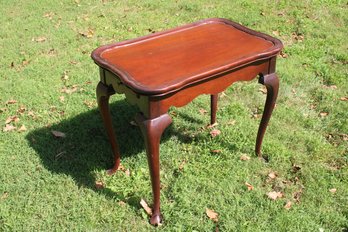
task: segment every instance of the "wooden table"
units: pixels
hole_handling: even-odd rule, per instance
[[[110,141],[114,157],[114,167],[108,171],[109,175],[115,173],[120,163],[120,154],[112,124],[108,104],[109,96],[115,93],[125,94],[128,101],[133,104],[137,105],[140,111],[136,116],[136,121],[141,129],[145,142],[151,178],[153,195],[153,212],[150,222],[154,225],[161,223],[160,204],[160,181],[159,146],[162,133],[172,121],[168,113],[168,109],[173,106],[178,107],[184,106],[201,94],[211,94],[211,124],[215,123],[216,115],[218,94],[237,81],[249,81],[258,76],[260,83],[267,87],[267,97],[263,114],[257,135],[255,153],[261,157],[261,143],[277,97],[279,81],[275,73],[276,57],[282,48],[282,44],[279,40],[258,32],[254,31],[228,20],[215,18],[200,21],[173,29],[126,41],[100,47],[93,51],[92,58],[100,68],[100,81],[97,87],[97,96],[98,104]]]

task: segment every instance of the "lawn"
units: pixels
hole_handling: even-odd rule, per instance
[[[220,17],[230,19],[253,29],[269,34],[282,40],[285,47],[277,61],[277,72],[280,78],[279,98],[264,139],[263,150],[267,162],[259,160],[254,153],[256,134],[266,95],[256,79],[252,82],[235,84],[220,94],[216,128],[222,133],[215,137],[210,136],[211,128],[206,127],[209,121],[209,96],[201,96],[185,107],[169,110],[174,122],[163,135],[161,146],[161,199],[164,224],[156,229],[160,231],[264,231],[348,231],[348,27],[348,6],[346,1],[334,0],[276,1],[262,0],[218,1],[163,1],[157,0],[135,1],[96,1],[70,0],[54,1],[0,0],[0,127],[0,231],[148,231],[154,228],[148,224],[149,217],[139,203],[142,198],[151,205],[152,196],[145,149],[139,128],[131,124],[137,109],[126,102],[123,95],[114,95],[111,100],[111,109],[121,148],[123,169],[112,176],[107,176],[104,171],[112,165],[111,149],[96,105],[95,88],[99,80],[98,68],[90,58],[90,53],[100,45],[133,38],[210,17]],[[206,208],[218,213],[217,223],[207,216]],[[56,138],[51,131],[63,132],[66,137]],[[277,193],[277,199],[270,199],[271,193]]]

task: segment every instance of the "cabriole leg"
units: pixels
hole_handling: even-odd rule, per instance
[[[144,139],[146,147],[148,162],[150,173],[152,186],[153,196],[153,205],[152,216],[149,222],[153,225],[159,225],[162,221],[160,210],[160,174],[159,153],[159,149],[161,136],[163,132],[170,124],[172,120],[168,114],[164,114],[156,118],[152,119],[146,119],[143,115],[139,114],[136,117],[136,121],[140,128],[142,132]]]
[[[261,158],[262,157],[261,152],[261,147],[264,135],[270,118],[277,98],[279,85],[279,80],[276,74],[272,73],[273,74],[265,75],[266,76],[261,75],[259,78],[259,83],[265,85],[267,89],[267,96],[265,105],[261,121],[260,123],[256,141],[256,145],[255,150],[256,154]]]
[[[96,90],[97,100],[98,106],[101,113],[105,129],[106,129],[111,145],[113,154],[114,156],[114,164],[112,168],[108,170],[107,169],[107,174],[111,175],[115,173],[117,170],[119,166],[120,162],[120,155],[119,148],[117,143],[116,138],[112,125],[112,121],[109,109],[109,98],[113,93],[114,95],[114,91],[109,88],[101,82],[99,82],[99,83]]]
[[[212,126],[215,122],[216,124],[216,116],[217,108],[218,94],[213,94],[215,95],[210,95],[211,101],[211,118],[210,123]]]

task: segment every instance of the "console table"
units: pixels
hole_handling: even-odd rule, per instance
[[[137,105],[140,111],[135,118],[142,132],[145,142],[151,179],[153,195],[153,213],[149,223],[156,225],[161,222],[160,203],[160,175],[159,150],[161,135],[172,121],[168,113],[168,109],[173,106],[182,107],[201,94],[211,94],[211,124],[215,123],[216,117],[218,94],[237,81],[249,81],[258,76],[260,83],[267,87],[267,96],[263,114],[257,135],[255,152],[261,158],[261,145],[265,131],[276,101],[278,90],[279,80],[275,73],[276,57],[282,48],[282,44],[279,40],[264,34],[252,30],[226,19],[213,18],[200,21],[173,29],[126,41],[100,47],[93,51],[92,58],[99,67],[100,71],[100,81],[97,87],[97,101],[112,148],[114,159],[114,167],[108,171],[109,175],[116,172],[120,163],[120,154],[109,111],[108,101],[110,96],[115,93],[125,94],[127,100],[131,103]]]

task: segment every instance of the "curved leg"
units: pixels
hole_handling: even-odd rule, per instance
[[[144,137],[146,148],[151,179],[153,195],[153,207],[152,216],[149,222],[153,225],[157,225],[161,223],[160,204],[160,178],[159,155],[159,148],[161,136],[164,130],[168,127],[172,120],[168,114],[164,114],[156,118],[152,119],[146,119],[143,115],[139,114],[136,117],[136,121],[140,128]]]
[[[215,95],[211,95],[211,117],[210,124],[213,125],[216,121],[216,114],[217,108],[218,94],[213,94]]]
[[[257,155],[261,158],[262,157],[261,152],[261,147],[263,138],[270,118],[277,98],[279,85],[279,80],[276,74],[274,73],[268,75],[262,76],[262,74],[259,78],[259,83],[265,85],[267,89],[267,96],[263,114],[262,117],[259,127],[258,133],[257,135],[255,151]]]
[[[112,150],[114,157],[114,164],[112,168],[106,171],[110,175],[114,174],[117,170],[120,163],[120,157],[119,148],[117,143],[116,138],[112,125],[112,121],[109,109],[109,99],[110,95],[114,94],[114,92],[101,82],[99,82],[96,91],[98,106],[102,116],[103,122],[109,138],[111,144]]]

